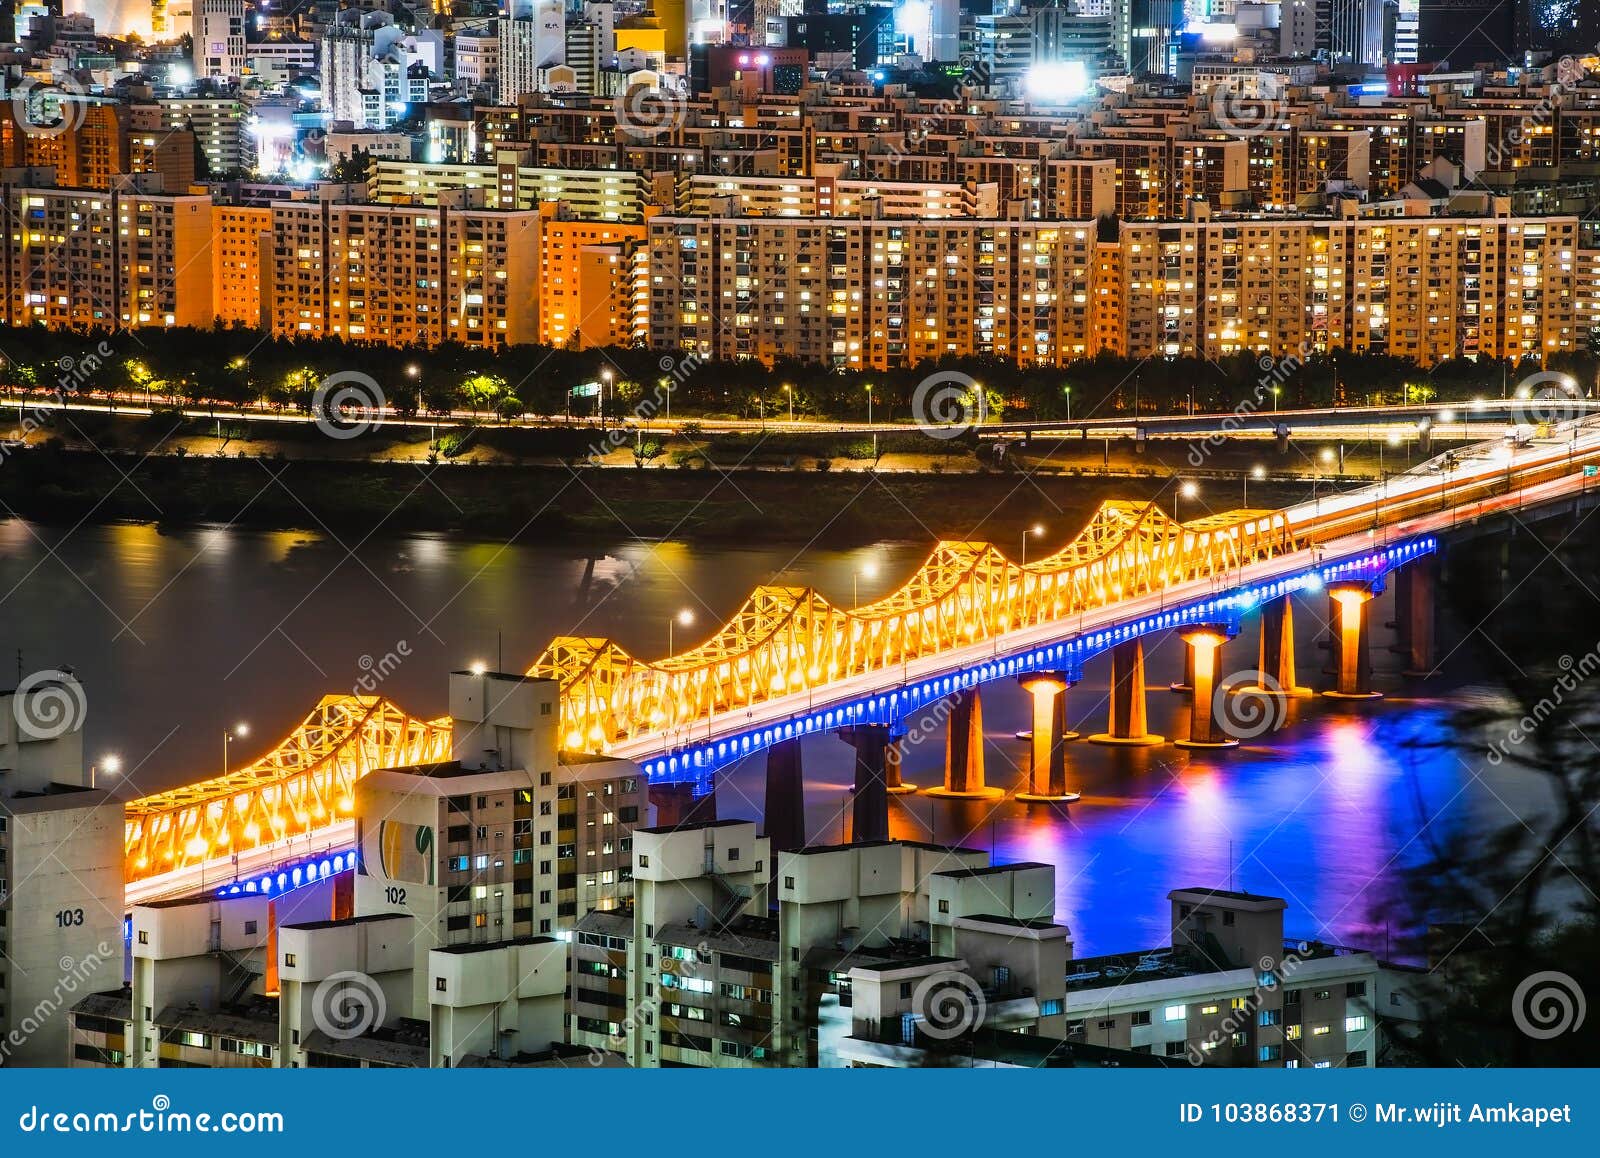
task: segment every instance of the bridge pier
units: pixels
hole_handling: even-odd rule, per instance
[[[1169,684],[1169,690],[1176,693],[1189,693],[1195,691],[1195,656],[1192,648],[1186,648],[1184,656],[1184,669],[1181,681]]]
[[[1238,740],[1227,735],[1217,717],[1214,692],[1218,656],[1222,646],[1233,635],[1226,623],[1192,627],[1180,632],[1193,667],[1193,695],[1190,712],[1190,727],[1188,739],[1175,741],[1178,747],[1193,749],[1227,748],[1237,746]]]
[[[855,748],[855,780],[852,814],[852,841],[880,841],[889,839],[888,796],[886,778],[886,754],[889,744],[889,728],[880,724],[862,724],[841,729],[839,735]]]
[[[1376,592],[1374,584],[1362,581],[1332,584],[1327,590],[1337,609],[1334,658],[1336,663],[1335,687],[1323,693],[1331,698],[1360,699],[1377,698],[1382,694],[1371,690],[1370,641],[1370,604]]]
[[[1155,746],[1164,742],[1164,737],[1148,732],[1145,671],[1142,641],[1136,638],[1115,645],[1112,650],[1112,678],[1109,709],[1108,731],[1089,736],[1089,742],[1106,745]]]
[[[1403,674],[1423,679],[1431,674],[1435,663],[1435,620],[1438,561],[1436,556],[1428,555],[1416,560],[1395,573],[1395,626],[1397,633],[1396,651],[1405,657],[1406,665]]]
[[[1005,794],[999,789],[988,787],[985,780],[981,694],[975,685],[952,696],[953,710],[947,723],[945,779],[942,786],[924,790],[929,797],[972,800],[997,799]]]
[[[766,789],[763,812],[763,834],[769,838],[774,852],[797,850],[805,845],[804,790],[800,737],[780,741],[768,749],[766,760]]]
[[[891,738],[885,750],[885,790],[891,795],[911,794],[919,790],[915,785],[906,784],[902,779],[902,761],[903,751],[898,741],[904,736],[893,736],[895,728],[891,728]]]
[[[1300,698],[1313,695],[1312,688],[1297,685],[1292,596],[1285,595],[1261,606],[1260,637],[1258,660],[1258,679],[1256,684],[1237,689],[1243,693],[1261,696],[1274,695]]]
[[[1032,803],[1071,801],[1079,798],[1078,794],[1068,791],[1066,786],[1065,743],[1079,736],[1066,728],[1066,693],[1073,682],[1066,673],[1037,673],[1020,677],[1019,683],[1032,697],[1032,726],[1029,779],[1026,788],[1016,794],[1016,800]]]
[[[655,783],[650,785],[648,794],[650,803],[656,807],[655,825],[660,826],[672,826],[688,823],[701,823],[717,820],[715,789],[698,798],[694,796],[692,783],[681,782],[677,783]]]

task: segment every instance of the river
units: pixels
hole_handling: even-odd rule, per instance
[[[922,562],[926,545],[896,541],[851,551],[621,543],[605,551],[465,542],[437,535],[343,540],[320,534],[114,525],[66,528],[0,521],[0,659],[20,673],[70,665],[88,689],[88,757],[120,756],[122,789],[130,797],[221,773],[224,729],[243,721],[250,733],[231,747],[235,765],[272,745],[327,692],[349,692],[370,668],[388,671],[380,690],[419,716],[445,713],[447,671],[479,661],[521,671],[556,634],[606,636],[648,656],[709,632],[758,583],[813,585],[840,602],[885,594]],[[1192,886],[1230,887],[1283,896],[1289,934],[1384,950],[1388,932],[1378,907],[1394,891],[1398,869],[1423,853],[1432,835],[1456,827],[1487,831],[1540,804],[1541,791],[1522,774],[1451,746],[1453,710],[1491,695],[1462,676],[1412,685],[1400,680],[1381,625],[1375,632],[1375,669],[1386,700],[1342,705],[1320,698],[1292,702],[1288,727],[1224,753],[1070,746],[1070,780],[1083,799],[1069,806],[975,805],[904,795],[891,804],[894,835],[992,848],[1000,861],[1037,860],[1057,865],[1058,918],[1070,925],[1079,955],[1155,946],[1168,936],[1168,890]],[[845,836],[851,749],[825,736],[806,743],[807,820],[814,841]],[[1021,690],[997,683],[984,698],[989,780],[1009,789],[1022,773],[1027,705]],[[1181,644],[1174,639],[1153,645],[1149,656],[1151,728],[1170,737],[1184,735],[1187,700],[1164,687],[1179,675]],[[720,815],[758,817],[763,795],[763,762],[759,757],[729,771],[718,793]],[[1103,728],[1108,663],[1091,663],[1068,705],[1085,733]],[[905,755],[904,777],[924,786],[937,782],[944,755],[937,733]],[[1302,682],[1316,682],[1316,607],[1306,605],[1297,618]],[[1245,668],[1256,644],[1249,620],[1219,670]]]

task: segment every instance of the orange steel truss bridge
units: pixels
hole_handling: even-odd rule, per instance
[[[243,767],[216,778],[134,800],[126,805],[125,841],[126,881],[134,882],[195,867],[224,857],[231,865],[264,849],[282,848],[303,837],[310,845],[353,817],[354,782],[373,770],[448,759],[452,724],[448,718],[428,721],[413,718],[384,697],[348,695],[325,695],[303,722],[270,752]]]
[[[1238,572],[1241,566],[1292,551],[1298,543],[1287,517],[1277,510],[1241,510],[1178,524],[1152,502],[1106,501],[1076,538],[1051,556],[1018,565],[990,543],[941,541],[922,566],[898,591],[856,609],[838,608],[812,588],[762,585],[712,638],[689,650],[655,661],[640,660],[609,639],[559,636],[527,673],[561,683],[563,743],[567,749],[609,750],[619,743],[669,735],[792,694],[875,673],[897,683],[908,664],[1176,585]]]
[[[1491,444],[1456,452],[1375,485],[1281,510],[1238,510],[1177,523],[1150,501],[1107,501],[1074,539],[1055,553],[1021,565],[987,542],[941,541],[918,571],[894,593],[860,607],[841,608],[808,587],[761,586],[710,639],[675,655],[644,661],[609,639],[561,636],[527,672],[560,683],[563,747],[638,759],[651,779],[706,781],[713,768],[790,736],[873,722],[891,723],[960,687],[1029,670],[1069,669],[1126,637],[1237,615],[1258,600],[1352,576],[1376,578],[1437,546],[1432,535],[1464,519],[1546,503],[1590,488],[1585,466],[1600,463],[1600,434],[1579,423],[1568,434],[1522,446]],[[262,862],[304,837],[306,853],[351,842],[352,783],[370,770],[449,759],[451,720],[418,720],[381,696],[329,695],[277,748],[229,775],[132,801],[127,806],[127,880],[153,895],[159,882]]]

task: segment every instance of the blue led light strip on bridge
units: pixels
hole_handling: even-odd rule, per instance
[[[1085,661],[1125,641],[1188,625],[1236,621],[1239,616],[1263,601],[1300,591],[1315,591],[1335,582],[1374,581],[1420,557],[1437,552],[1437,537],[1423,536],[1379,549],[1315,565],[1295,575],[1237,588],[1174,608],[1155,612],[1128,623],[1078,635],[1068,634],[1060,640],[880,693],[797,714],[781,722],[764,725],[723,738],[686,744],[670,753],[638,760],[651,783],[694,783],[698,793],[709,792],[714,771],[785,740],[865,723],[891,725],[955,692],[995,680],[1042,671],[1078,672]]]

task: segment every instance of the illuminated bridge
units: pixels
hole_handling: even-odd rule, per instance
[[[900,791],[895,736],[938,701],[952,700],[943,795],[974,798],[1001,794],[982,782],[978,686],[997,680],[1020,681],[1035,697],[1032,781],[1021,799],[1069,799],[1062,774],[1065,694],[1089,658],[1110,651],[1113,669],[1110,717],[1101,743],[1161,743],[1145,731],[1142,639],[1173,631],[1187,640],[1194,697],[1188,746],[1229,745],[1212,704],[1216,648],[1237,632],[1241,614],[1260,608],[1259,695],[1310,694],[1295,684],[1290,594],[1326,590],[1336,618],[1337,695],[1365,696],[1366,604],[1394,572],[1407,603],[1422,607],[1432,596],[1427,562],[1443,532],[1486,516],[1569,499],[1600,483],[1583,469],[1600,464],[1600,431],[1579,423],[1525,444],[1487,443],[1442,456],[1383,483],[1279,510],[1239,510],[1177,524],[1152,502],[1105,502],[1074,540],[1053,554],[1020,565],[989,543],[940,542],[917,573],[890,595],[859,607],[839,608],[810,587],[760,586],[714,636],[678,654],[646,661],[607,638],[558,637],[528,671],[560,682],[563,747],[637,759],[653,783],[710,789],[717,769],[764,749],[769,759],[769,826],[775,809],[798,816],[798,738],[835,731],[856,746],[858,834],[886,828],[885,792]],[[216,884],[301,855],[346,847],[352,842],[351,785],[369,770],[449,758],[450,720],[417,720],[381,697],[328,696],[282,745],[236,773],[129,803],[126,848],[130,900]],[[1413,648],[1431,647],[1430,628],[1416,627]]]

